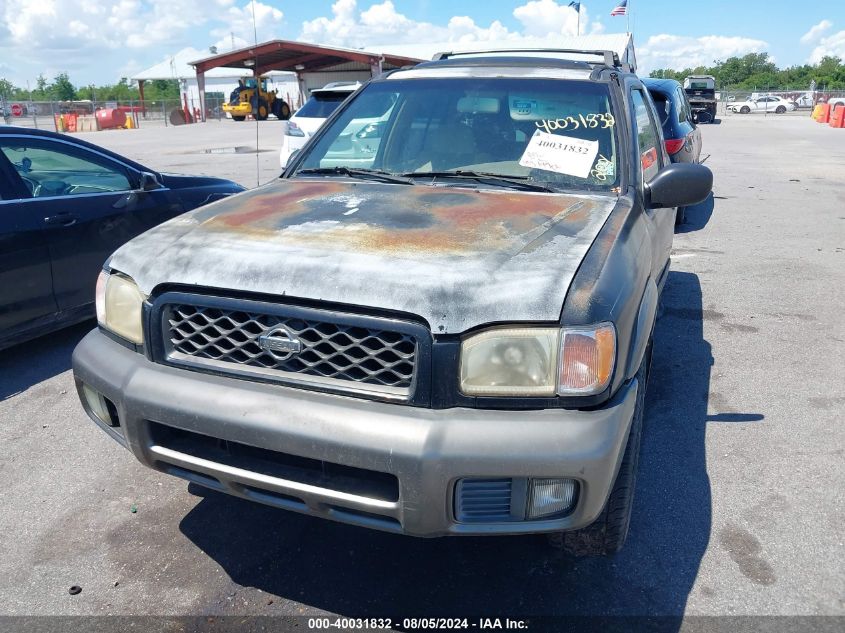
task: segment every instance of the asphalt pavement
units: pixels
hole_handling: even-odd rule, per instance
[[[92,324],[75,327],[0,353],[0,615],[307,615],[325,613],[372,617],[592,615],[845,615],[845,499],[844,425],[845,397],[845,130],[831,129],[800,116],[732,115],[702,129],[706,162],[716,174],[713,199],[692,209],[676,235],[663,315],[658,325],[634,511],[628,543],[617,557],[578,560],[546,549],[542,538],[459,538],[423,540],[374,532],[289,513],[211,492],[145,468],[89,421],[77,400],[69,367],[72,349]],[[224,175],[254,186],[256,155],[207,153],[208,148],[255,147],[255,126],[224,121],[195,126],[92,134],[87,137],[160,169]],[[258,177],[263,181],[279,172],[275,122],[262,122]]]

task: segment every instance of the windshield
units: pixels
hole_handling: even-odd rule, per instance
[[[314,118],[326,118],[331,115],[344,100],[349,96],[350,92],[322,92],[313,94],[310,98],[296,113],[297,117]]]
[[[391,79],[369,84],[329,127],[302,159],[296,173],[318,170],[339,174],[342,168],[371,169],[384,173],[431,179],[471,174],[531,181],[553,189],[608,191],[618,186],[618,145],[608,86],[600,83],[585,81],[489,77],[483,78]],[[490,180],[476,180],[471,186],[490,186]]]

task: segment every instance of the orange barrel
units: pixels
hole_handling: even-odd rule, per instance
[[[96,112],[96,118],[101,129],[106,129],[124,127],[126,120],[126,114],[122,110],[109,108],[107,109],[101,109]]]
[[[829,122],[830,127],[839,128],[845,128],[845,104],[836,104],[830,117]]]
[[[71,132],[77,132],[78,113],[69,113],[64,115],[64,119],[66,131]]]
[[[819,104],[819,111],[817,119],[816,117],[817,122],[822,123],[826,123],[829,121],[830,113],[830,104],[825,103],[823,104]]]

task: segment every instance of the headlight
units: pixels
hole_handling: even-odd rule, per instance
[[[555,394],[557,359],[560,332],[559,328],[510,328],[490,330],[467,338],[462,344],[461,357],[461,389],[464,394],[482,396],[551,396]]]
[[[139,345],[143,343],[142,314],[142,307],[145,297],[131,278],[118,274],[109,274],[103,270],[98,278],[96,288],[96,302],[97,320],[102,327],[131,342]]]
[[[469,337],[462,342],[460,370],[460,388],[464,394],[478,396],[549,396],[591,395],[603,392],[610,382],[615,362],[615,330],[611,324],[600,324],[596,326],[572,328],[506,328],[490,330]]]

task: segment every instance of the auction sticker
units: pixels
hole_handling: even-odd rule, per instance
[[[536,130],[519,161],[521,166],[546,170],[574,176],[581,178],[587,178],[598,153],[599,141],[590,141]]]

